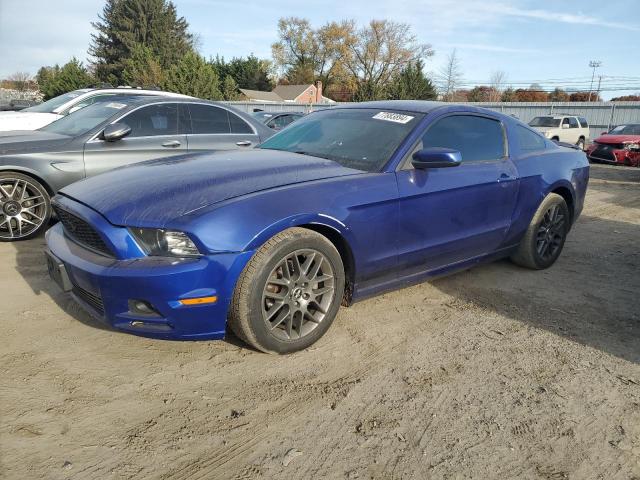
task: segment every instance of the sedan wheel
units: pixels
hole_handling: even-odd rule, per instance
[[[42,231],[48,224],[51,213],[50,199],[48,193],[40,183],[30,177],[15,173],[0,174],[0,241],[15,241],[34,237]]]
[[[302,228],[290,228],[276,235],[259,248],[245,267],[236,285],[229,315],[229,326],[238,337],[259,350],[272,353],[287,353],[303,349],[314,343],[328,330],[336,315],[343,297],[345,282],[344,268],[341,257],[335,246],[325,237],[316,232]]]

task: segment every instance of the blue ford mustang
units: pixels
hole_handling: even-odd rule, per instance
[[[516,264],[535,269],[549,268],[560,255],[569,229],[582,210],[590,168],[583,152],[554,144],[514,118],[481,108],[431,102],[400,101],[362,103],[319,111],[300,120],[251,151],[197,154],[152,161],[119,169],[62,188],[53,203],[60,222],[47,232],[49,274],[84,307],[116,329],[146,336],[173,339],[222,339],[228,326],[246,342],[263,351],[285,353],[308,347],[326,332],[340,307],[368,296],[487,261],[510,256]]]

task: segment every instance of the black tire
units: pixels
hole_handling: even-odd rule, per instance
[[[259,350],[269,353],[285,354],[306,348],[321,338],[331,325],[340,307],[345,285],[344,267],[339,253],[333,244],[325,237],[313,231],[302,228],[290,228],[276,235],[259,248],[243,270],[236,285],[230,309],[228,324],[231,330],[243,341]],[[290,285],[281,287],[277,294],[287,298],[277,302],[288,302],[282,308],[284,313],[295,311],[296,307],[291,304],[300,289],[295,278],[295,269],[289,270],[291,258],[298,262],[299,270],[303,270],[300,266],[298,253],[312,255],[311,262],[318,252],[322,263],[320,268],[332,273],[331,292],[320,296],[325,310],[320,321],[307,322],[303,327],[305,314],[294,318],[301,319],[297,332],[289,326],[288,333],[285,324],[294,324],[293,315],[286,314],[287,321],[280,320],[279,326],[275,327],[269,323],[269,288],[273,288],[274,273],[281,272],[283,277],[282,269],[286,265]],[[311,311],[320,305],[315,299],[307,302]],[[327,284],[323,282],[316,284],[319,292]],[[313,282],[303,284],[311,293]],[[316,264],[310,263],[309,270],[315,268]],[[303,332],[304,328],[312,328],[308,333]],[[285,278],[276,278],[279,282]],[[319,314],[317,308],[314,314]]]
[[[0,242],[6,242],[30,239],[39,235],[48,227],[52,212],[50,197],[46,188],[39,182],[30,176],[14,172],[0,172]],[[21,216],[11,216],[18,212]]]
[[[553,141],[559,142],[559,140],[560,142],[559,137],[555,136],[550,139]]]
[[[512,261],[521,266],[533,269],[544,269],[553,265],[561,253],[570,227],[570,212],[564,199],[558,194],[550,193],[543,201],[536,212],[517,250],[511,257]]]
[[[576,144],[582,152],[585,148],[585,140],[584,138],[580,138]]]

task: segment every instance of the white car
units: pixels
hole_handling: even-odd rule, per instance
[[[538,116],[529,122],[529,126],[539,131],[547,138],[558,141],[575,144],[583,151],[589,138],[589,126],[586,118],[571,115],[559,114],[554,115]]]
[[[91,88],[76,90],[53,98],[43,103],[18,111],[0,112],[0,131],[21,130],[36,130],[88,105],[107,100],[112,96],[117,95],[166,96],[192,98],[185,95],[162,91],[127,88],[103,88],[97,89]]]

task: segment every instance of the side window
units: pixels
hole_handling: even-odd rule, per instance
[[[127,138],[135,137],[173,135],[177,134],[177,105],[173,103],[159,104],[146,106],[136,110],[119,121],[130,126],[132,130]]]
[[[427,130],[422,139],[422,148],[433,147],[442,147],[454,149],[462,153],[462,162],[495,160],[503,158],[505,154],[505,144],[503,127],[500,122],[486,117],[467,115],[453,115],[439,120]]]
[[[231,127],[231,133],[238,134],[253,134],[253,130],[251,126],[240,117],[228,111],[229,120]]]
[[[569,125],[569,119],[570,118],[567,117],[563,118],[562,125]]]
[[[578,121],[576,117],[569,117],[569,122],[570,128],[579,128],[579,126]]]
[[[522,126],[518,125],[516,130],[516,134],[519,144],[521,150],[525,152],[540,150],[546,148],[546,144],[544,139],[536,133]]]
[[[190,114],[191,112],[192,134],[226,134],[230,133],[230,128],[228,114],[226,110],[215,106],[200,104],[189,104]]]
[[[579,117],[578,119],[582,128],[588,128],[588,124],[587,120],[583,117]]]

